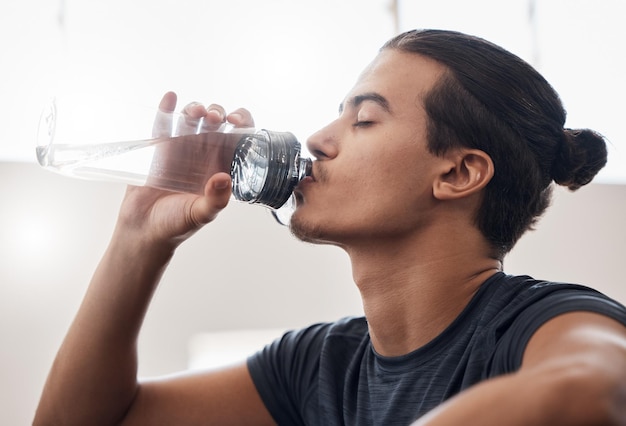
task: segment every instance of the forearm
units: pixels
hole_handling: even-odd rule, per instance
[[[540,420],[539,412],[544,407],[536,407],[537,403],[543,405],[541,398],[538,394],[524,392],[524,387],[520,388],[516,386],[516,379],[507,377],[490,380],[465,391],[443,404],[420,419],[413,426],[459,425],[468,424],[485,426],[505,424],[509,426],[526,425],[561,424],[542,421],[549,415],[545,411],[541,412],[543,419]]]
[[[139,330],[152,295],[166,265],[174,250],[143,244],[137,239],[128,238],[121,232],[116,232],[93,277],[84,299],[53,364],[36,415],[35,424],[113,424],[118,422],[132,402],[137,388],[137,366],[136,343]]]
[[[458,424],[523,426],[528,425],[604,425],[621,424],[615,414],[615,379],[603,376],[607,371],[590,365],[586,361],[572,362],[565,361],[562,365],[555,365],[551,368],[539,369],[530,372],[518,373],[485,381],[461,393],[419,419],[413,426],[457,425]]]

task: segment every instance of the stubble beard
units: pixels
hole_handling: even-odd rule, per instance
[[[298,215],[296,213],[291,219],[289,227],[290,231],[294,237],[304,242],[311,243],[320,243],[322,238],[322,233],[319,225],[314,225],[310,223],[307,223],[303,220],[299,219]]]
[[[291,219],[289,227],[292,234],[298,239],[304,242],[316,244],[333,244],[324,238],[324,232],[321,226],[317,223],[308,222],[300,217],[297,208]],[[315,171],[315,179],[319,184],[327,182],[327,170],[322,165],[318,165]]]

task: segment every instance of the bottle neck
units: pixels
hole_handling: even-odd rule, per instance
[[[309,158],[304,157],[300,157],[298,160],[298,176],[297,180],[298,182],[305,178],[306,177],[311,175],[312,171],[312,160]]]

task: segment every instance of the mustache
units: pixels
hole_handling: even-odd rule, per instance
[[[315,162],[312,171],[313,171],[312,176],[316,182],[323,182],[327,181],[328,177],[328,172],[323,163],[317,162]]]

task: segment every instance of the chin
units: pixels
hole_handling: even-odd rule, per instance
[[[325,238],[325,234],[322,228],[318,223],[306,220],[303,216],[301,211],[296,210],[296,211],[291,218],[289,226],[291,232],[294,236],[302,241],[311,243],[322,244],[329,244],[329,241]]]
[[[315,242],[319,238],[320,234],[319,226],[316,226],[303,220],[301,216],[297,210],[296,211],[291,218],[289,226],[290,232],[297,238],[303,241],[308,242]]]
[[[307,221],[300,215],[294,214],[291,219],[289,227],[292,234],[301,241],[314,244],[325,245],[331,245],[341,247],[343,247],[338,236],[333,234],[328,228],[327,226],[322,226],[319,222]]]

